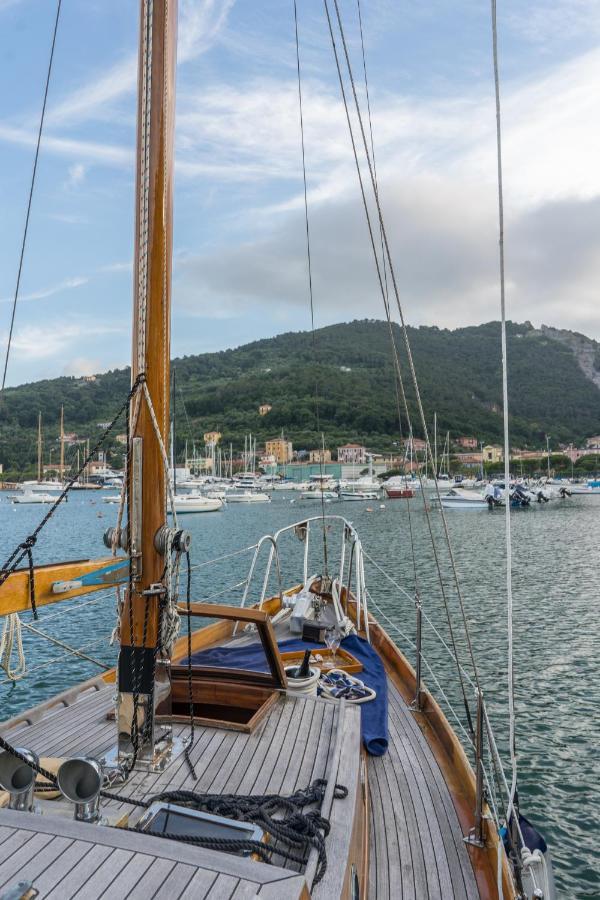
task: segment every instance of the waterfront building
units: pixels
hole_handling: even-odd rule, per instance
[[[484,461],[488,463],[495,463],[503,461],[503,451],[501,447],[496,445],[485,445],[482,452]]]
[[[309,463],[331,463],[331,451],[327,449],[317,449],[309,451]]]
[[[345,464],[365,464],[367,460],[367,451],[364,446],[354,443],[348,443],[348,444],[338,447],[337,454],[338,462]]]
[[[477,438],[468,436],[461,436],[456,439],[456,444],[467,449],[477,449],[478,445]]]
[[[278,464],[285,464],[291,462],[293,457],[293,444],[282,437],[265,442],[265,456],[273,456]]]

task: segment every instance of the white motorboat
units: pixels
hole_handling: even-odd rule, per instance
[[[112,504],[117,504],[119,503],[121,498],[120,495],[108,495],[102,497],[102,501],[105,503]]]
[[[345,489],[347,490],[340,490],[338,495],[340,500],[347,501],[362,501],[375,500],[379,499],[379,490],[358,490],[360,489],[351,490]]]
[[[177,515],[185,514],[214,512],[223,509],[224,503],[222,499],[218,498],[210,498],[200,495],[188,495],[186,496],[176,496],[174,501],[175,509]]]
[[[487,498],[483,495],[473,491],[459,488],[453,488],[440,498],[441,506],[445,509],[488,509],[490,505]],[[500,506],[500,503],[495,504]]]
[[[20,486],[20,488],[25,494],[36,493],[51,494],[58,495],[63,491],[64,486],[61,482],[53,480],[51,481],[42,481],[32,480],[23,482]]]
[[[272,488],[275,491],[284,491],[293,489],[294,482],[287,480],[281,480],[273,483]]]
[[[12,502],[18,504],[45,504],[54,503],[57,498],[56,495],[39,491],[25,491],[21,494],[12,496]]]
[[[584,484],[579,484],[575,483],[568,485],[568,490],[572,495],[585,496],[591,496],[600,495],[600,481],[594,479],[590,479]]]
[[[302,492],[300,496],[300,500],[315,500],[319,501],[324,500],[328,501],[338,499],[337,493],[327,490],[321,490],[318,488]]]
[[[227,494],[227,503],[265,503],[272,502],[268,494],[261,492],[243,491],[245,492]]]

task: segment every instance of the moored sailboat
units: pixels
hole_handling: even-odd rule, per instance
[[[483,746],[489,743],[494,772],[506,787],[476,668],[465,701],[469,758],[423,678],[422,607],[415,594],[416,644],[413,668],[384,627],[398,630],[372,598],[366,577],[364,548],[353,524],[338,516],[319,516],[295,522],[256,544],[240,607],[198,601],[179,584],[189,559],[190,535],[179,527],[168,478],[169,358],[173,118],[176,5],[141,2],[134,329],[131,391],[126,399],[128,465],[118,524],[105,535],[111,557],[34,569],[31,557],[38,530],[10,556],[0,575],[0,613],[9,617],[119,583],[126,591],[118,612],[119,666],[0,726],[0,779],[9,808],[0,810],[0,884],[28,895],[99,898],[108,890],[119,896],[255,896],[273,898],[457,897],[518,897],[526,884],[541,885],[547,868],[543,851],[532,845],[514,804],[504,837]],[[283,663],[286,652],[320,649],[332,629],[341,642],[343,679],[323,666],[328,699],[296,691]],[[297,570],[284,584],[286,541],[299,541],[289,556]],[[259,585],[256,605],[246,604],[253,581]],[[463,670],[458,654],[450,652],[462,685]],[[202,629],[191,629],[197,619],[217,620]],[[187,622],[188,635],[178,636],[180,621]],[[267,596],[272,575],[277,593]],[[30,568],[17,569],[28,555]]]

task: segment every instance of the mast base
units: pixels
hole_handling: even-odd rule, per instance
[[[165,743],[162,747],[160,743],[156,743],[152,757],[142,756],[137,758],[131,771],[141,771],[159,773],[163,771],[176,759],[183,753],[186,747],[186,741],[178,736]],[[116,772],[129,770],[133,756],[132,752],[124,752],[120,745],[115,745],[102,756],[101,762],[104,769]]]

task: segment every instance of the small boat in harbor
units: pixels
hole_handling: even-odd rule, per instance
[[[174,506],[176,515],[215,512],[223,509],[225,503],[219,498],[211,498],[200,495],[185,495],[174,497]]]
[[[255,491],[243,491],[245,492],[233,493],[227,493],[227,503],[268,503],[272,501],[269,495],[263,492]]]
[[[410,499],[415,497],[416,493],[411,481],[408,481],[405,477],[394,476],[383,483],[382,487],[388,499]]]
[[[496,496],[493,490],[487,494],[480,494],[476,492],[459,488],[452,488],[440,498],[440,503],[443,509],[465,509],[469,510],[490,509],[496,506],[504,505],[498,488],[498,496]]]
[[[324,500],[329,501],[338,499],[338,495],[336,492],[328,490],[321,490],[318,488],[302,492],[299,499],[311,501],[315,500],[318,501]]]
[[[358,489],[352,490],[347,488],[345,489],[340,489],[338,493],[339,499],[345,501],[361,501],[378,500],[380,495],[378,490],[364,490]]]
[[[56,495],[45,492],[27,490],[21,494],[15,495],[11,498],[13,503],[18,504],[45,504],[54,503],[58,499]]]

